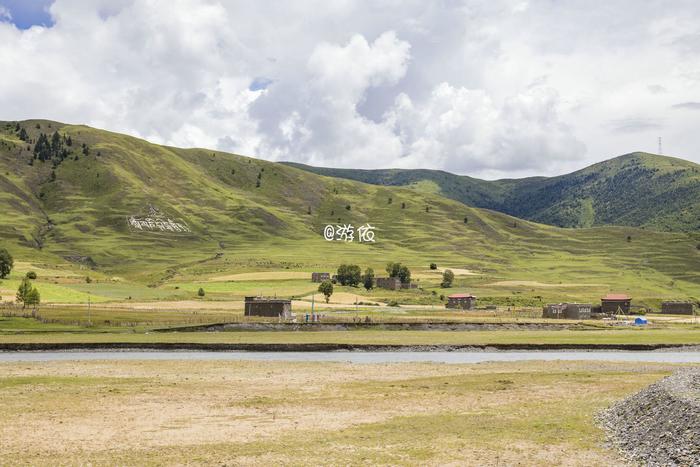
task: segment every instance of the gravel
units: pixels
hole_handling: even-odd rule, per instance
[[[610,441],[628,460],[647,466],[691,466],[700,465],[700,368],[689,368],[680,370],[674,374],[648,387],[636,394],[611,406],[599,415],[599,421],[606,430]]]

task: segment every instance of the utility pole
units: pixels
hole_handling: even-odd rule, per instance
[[[660,135],[658,138],[658,154],[661,155],[662,155],[662,138]]]
[[[89,291],[88,294],[88,326],[91,326],[91,296]]]

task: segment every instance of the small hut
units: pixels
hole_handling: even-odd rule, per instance
[[[693,309],[693,303],[686,301],[664,301],[661,305],[661,312],[665,314],[675,314],[692,315],[694,310]]]
[[[629,314],[631,305],[632,298],[625,294],[609,294],[601,298],[601,313],[614,314],[620,311],[625,314]]]
[[[543,318],[582,320],[583,319],[591,319],[591,312],[592,308],[591,304],[571,303],[561,303],[557,304],[552,304],[546,305],[543,309]]]
[[[245,297],[244,310],[244,316],[275,317],[287,318],[291,317],[291,300],[274,298],[260,297],[253,296],[251,297]]]
[[[445,308],[453,309],[473,310],[476,306],[477,297],[470,294],[453,294],[448,296],[448,301]]]
[[[402,286],[400,279],[396,277],[380,277],[376,279],[376,287],[380,288],[392,290],[401,290]]]
[[[326,280],[331,280],[331,276],[330,273],[326,272],[312,272],[312,279],[311,277],[312,282],[316,283],[320,283]]]

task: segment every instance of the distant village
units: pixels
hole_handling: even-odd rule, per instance
[[[374,277],[372,269],[366,270],[364,275],[360,275],[359,267],[353,266],[348,273],[348,265],[342,265],[339,269],[339,274],[332,275],[328,272],[311,272],[311,282],[320,284],[318,290],[326,296],[326,302],[333,292],[333,284],[356,285],[362,282],[367,289],[377,288],[395,291],[418,288],[416,283],[410,281],[410,272],[399,275],[402,267],[399,263],[390,263],[387,267],[388,277]],[[633,306],[633,299],[629,295],[612,293],[600,298],[600,305],[567,302],[548,304],[543,307],[542,318],[576,320],[606,319],[633,314],[642,314],[646,312],[646,308]],[[244,316],[273,317],[287,319],[293,318],[292,307],[292,300],[274,297],[251,296],[245,297]],[[457,293],[446,296],[445,309],[469,311],[477,309],[477,297],[469,293]],[[689,301],[662,301],[661,314],[694,315],[694,303]],[[443,282],[442,286],[451,286],[452,273],[448,272],[447,277],[450,283]],[[343,273],[355,276],[351,281],[344,280]],[[485,310],[496,309],[496,305],[487,305],[481,308]],[[312,320],[317,321],[317,315],[313,314]],[[639,325],[645,320],[641,319]]]

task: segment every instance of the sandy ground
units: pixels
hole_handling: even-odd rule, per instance
[[[376,303],[384,307],[385,303],[374,300],[370,298],[359,295],[343,292],[337,292],[332,294],[329,304],[353,305],[357,302]],[[323,294],[318,293],[313,295],[314,303],[325,305],[325,298]],[[312,299],[312,295],[301,297],[306,302],[310,303]]]
[[[311,272],[295,271],[266,271],[264,272],[241,273],[212,277],[207,280],[213,282],[238,281],[278,280],[301,279],[307,279],[311,281]]]
[[[105,308],[142,310],[145,311],[151,310],[158,311],[185,311],[218,310],[222,311],[233,310],[243,310],[244,306],[243,300],[216,301],[202,300],[175,300],[171,301],[145,301],[141,302],[135,301],[111,302],[99,305]]]
[[[565,362],[491,363],[474,365],[416,364],[376,364],[178,361],[162,362],[79,362],[5,363],[0,365],[0,436],[0,464],[69,465],[213,464],[258,465],[418,464],[431,465],[617,465],[621,459],[602,445],[602,433],[592,424],[592,411],[661,377],[671,367],[599,363]]]

